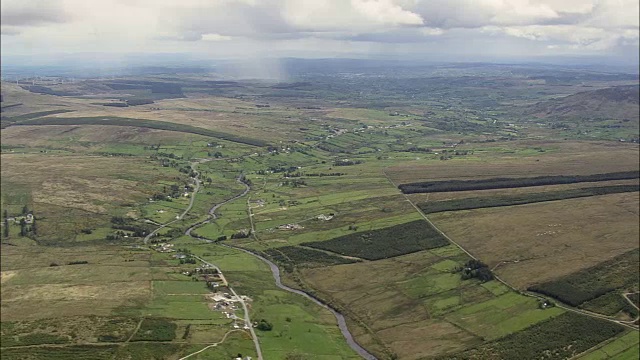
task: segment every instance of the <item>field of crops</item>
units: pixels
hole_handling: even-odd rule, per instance
[[[418,220],[407,223],[371,231],[353,233],[326,241],[305,243],[305,245],[337,253],[343,255],[356,257],[371,260],[377,260],[445,246],[449,244],[447,240],[424,220]]]

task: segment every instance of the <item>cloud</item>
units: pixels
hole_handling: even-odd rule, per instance
[[[26,0],[20,1],[4,0],[0,3],[1,9],[1,13],[0,17],[2,26],[34,26],[43,25],[49,23],[63,23],[70,20],[70,15],[59,2],[43,0]]]
[[[201,39],[204,41],[228,41],[232,39],[230,36],[226,36],[218,34],[212,33],[208,33],[210,34],[203,34],[201,35]]]
[[[589,54],[626,48],[628,53],[638,47],[638,21],[639,3],[635,0],[317,0],[2,0],[2,51],[27,53],[42,52],[106,51],[113,52],[175,52],[219,54],[265,54],[269,56],[293,56],[297,53],[318,56],[337,54],[398,54],[402,51],[422,52],[426,56],[434,56],[435,52],[487,54],[491,52],[519,54],[535,51],[552,54],[561,51]]]

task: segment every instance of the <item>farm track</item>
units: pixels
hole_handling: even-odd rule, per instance
[[[227,332],[219,342],[209,345],[198,351],[194,352],[179,359],[177,360],[183,360],[188,358],[194,355],[196,355],[210,348],[215,347],[220,344],[224,343],[224,342],[229,334],[235,332],[245,332],[242,330],[234,329],[236,330],[231,330]]]
[[[632,323],[637,320],[629,321],[618,320],[608,316],[595,313],[589,311],[576,309],[565,305],[555,301],[556,306],[565,310],[603,320],[616,323],[618,324],[637,331],[640,328]],[[408,194],[403,194],[405,198],[418,212],[434,229],[471,258],[479,261],[479,259],[473,255],[467,250],[448,236],[435,225],[408,196]],[[530,292],[520,290],[514,287],[494,274],[495,279],[517,293],[526,296],[541,300],[548,301],[546,297]],[[383,171],[384,175],[393,186],[397,188],[397,186],[384,170]]]

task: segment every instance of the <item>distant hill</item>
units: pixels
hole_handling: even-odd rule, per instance
[[[629,86],[620,86],[590,91],[582,92],[561,98],[540,102],[530,106],[525,109],[525,114],[534,116],[539,118],[560,119],[579,118],[587,120],[605,119],[626,120],[633,120],[638,121],[640,117],[639,112],[640,93],[638,84]]]

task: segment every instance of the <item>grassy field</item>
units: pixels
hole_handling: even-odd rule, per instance
[[[433,164],[422,164],[418,161],[408,162],[391,167],[386,171],[395,183],[399,184],[427,180],[471,179],[485,179],[499,177],[515,177],[572,174],[582,175],[611,172],[637,170],[640,159],[637,148],[633,145],[621,143],[599,142],[543,141],[524,141],[506,146],[497,149],[495,144],[473,144],[474,152],[474,158],[437,162]],[[518,150],[535,150],[526,156],[518,154]],[[465,144],[464,147],[471,147],[471,144]],[[540,152],[534,148],[545,150]],[[612,162],[613,157],[616,161]]]
[[[551,281],[531,286],[529,290],[551,296],[567,304],[611,316],[618,315],[627,316],[632,320],[638,316],[638,310],[623,298],[623,294],[637,292],[640,280],[637,270],[640,265],[638,249],[635,249],[594,266]]]
[[[123,126],[132,126],[144,128],[182,132],[201,135],[244,144],[256,146],[265,146],[268,144],[260,140],[243,137],[212,130],[182,124],[178,124],[170,122],[151,120],[136,119],[117,117],[88,117],[84,118],[76,117],[71,118],[53,117],[43,117],[45,118],[27,119],[11,124],[11,126],[24,125],[100,125]]]
[[[195,244],[186,245],[194,252],[223,269],[226,277],[233,285],[236,291],[251,298],[250,308],[252,319],[266,319],[273,324],[273,331],[257,331],[264,356],[268,358],[284,358],[289,354],[297,354],[314,358],[336,358],[353,359],[358,358],[346,344],[336,325],[335,320],[332,314],[300,296],[283,291],[275,287],[272,276],[266,264],[248,254],[219,246]]]

